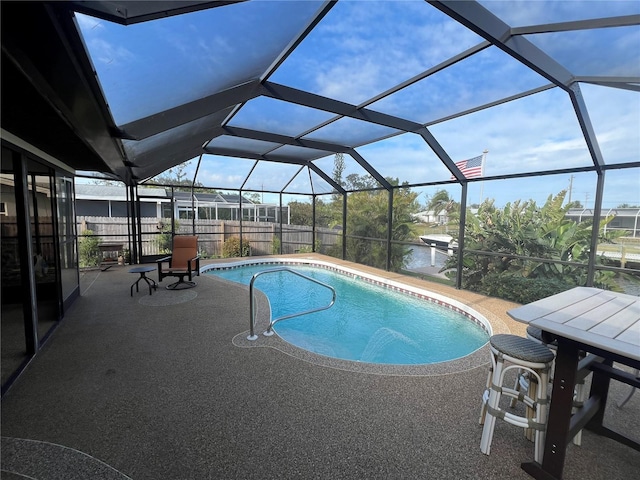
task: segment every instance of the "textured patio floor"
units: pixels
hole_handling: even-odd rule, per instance
[[[199,276],[197,288],[177,293],[160,288],[151,296],[145,287],[131,297],[128,289],[136,277],[127,266],[83,273],[82,294],[44,348],[2,400],[2,479],[211,479],[528,479],[519,464],[532,458],[534,448],[518,428],[498,422],[490,457],[480,453],[479,404],[487,372],[487,362],[468,368],[455,367],[416,375],[390,375],[346,370],[300,358],[274,348],[239,348],[232,340],[248,329],[249,307],[247,288],[207,275]],[[639,479],[640,452],[585,431],[582,447],[569,446],[565,471],[565,479]],[[524,334],[524,326],[509,319],[505,312],[515,305],[415,279],[405,281],[464,302],[507,331]],[[622,410],[613,405],[625,396],[629,387],[613,382],[607,413],[607,424],[640,435],[640,393],[636,393]],[[404,280],[396,274],[366,269],[398,281]]]

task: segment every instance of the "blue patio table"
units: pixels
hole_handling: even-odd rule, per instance
[[[516,320],[542,329],[544,341],[557,340],[558,344],[552,392],[542,464],[534,462],[523,463],[522,468],[533,477],[539,479],[561,479],[566,455],[566,447],[576,433],[584,428],[613,439],[640,452],[640,443],[602,425],[610,381],[614,379],[636,387],[640,387],[640,377],[615,366],[614,362],[636,369],[640,367],[640,297],[588,287],[577,287],[506,312]],[[587,371],[593,372],[590,395],[584,406],[572,414],[574,390],[578,378],[586,376]],[[591,354],[580,361],[580,350]]]
[[[146,273],[157,270],[155,267],[147,266],[142,266],[140,267],[136,267],[129,270],[129,273],[139,273],[140,277],[131,285],[131,291],[130,295],[133,296],[133,287],[136,286],[136,292],[140,291],[138,285],[140,281],[144,280],[148,284],[149,288],[149,294],[152,295],[152,288],[157,290],[157,284],[154,279],[147,277]]]

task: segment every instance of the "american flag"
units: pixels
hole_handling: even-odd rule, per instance
[[[481,155],[470,159],[457,162],[455,164],[461,171],[466,178],[470,178],[479,177],[483,175],[483,155]]]

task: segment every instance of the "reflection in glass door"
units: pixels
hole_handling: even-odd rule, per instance
[[[29,161],[28,168],[29,211],[30,217],[33,263],[36,286],[37,307],[38,311],[37,336],[40,342],[51,328],[60,319],[59,292],[59,283],[57,279],[57,264],[55,228],[53,215],[54,183],[53,171],[35,162]]]
[[[65,182],[55,183],[55,169],[28,157],[24,153],[2,146],[2,169],[0,173],[0,188],[1,273],[2,277],[1,292],[1,348],[2,393],[8,387],[30,358],[39,349],[62,315],[62,291],[60,275],[60,261],[56,193],[56,186]],[[71,252],[69,260],[70,268],[75,267],[75,237],[72,227],[62,239]],[[73,201],[73,191],[67,188],[63,196],[67,205],[62,205],[62,211],[72,218],[73,210],[68,203]],[[69,275],[68,287],[69,295],[77,291],[77,270],[75,275]],[[68,224],[73,220],[67,217],[64,224]]]
[[[73,185],[73,178],[56,171],[56,188],[57,224],[59,247],[59,265],[62,295],[62,299],[65,305],[70,304],[79,294],[79,283],[78,260],[76,245],[76,230]]]
[[[17,211],[17,203],[12,152],[2,147],[2,167],[0,175],[0,202],[3,207],[0,217],[1,251],[1,329],[0,333],[1,343],[1,377],[3,385],[28,357],[23,308],[23,290],[21,275]]]

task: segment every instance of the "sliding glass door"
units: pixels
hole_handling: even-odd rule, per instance
[[[11,376],[28,358],[32,353],[27,345],[25,322],[22,274],[23,266],[21,261],[19,228],[17,211],[19,206],[17,198],[16,185],[16,171],[12,151],[2,147],[0,182],[0,202],[2,214],[0,215],[1,253],[1,329],[0,333],[1,343],[1,370],[2,386]]]
[[[32,157],[21,150],[2,145],[0,181],[0,193],[1,273],[2,277],[1,302],[1,354],[2,392],[6,390],[17,374],[37,351],[56,326],[63,314],[65,304],[70,304],[79,294],[73,183],[72,176]]]

